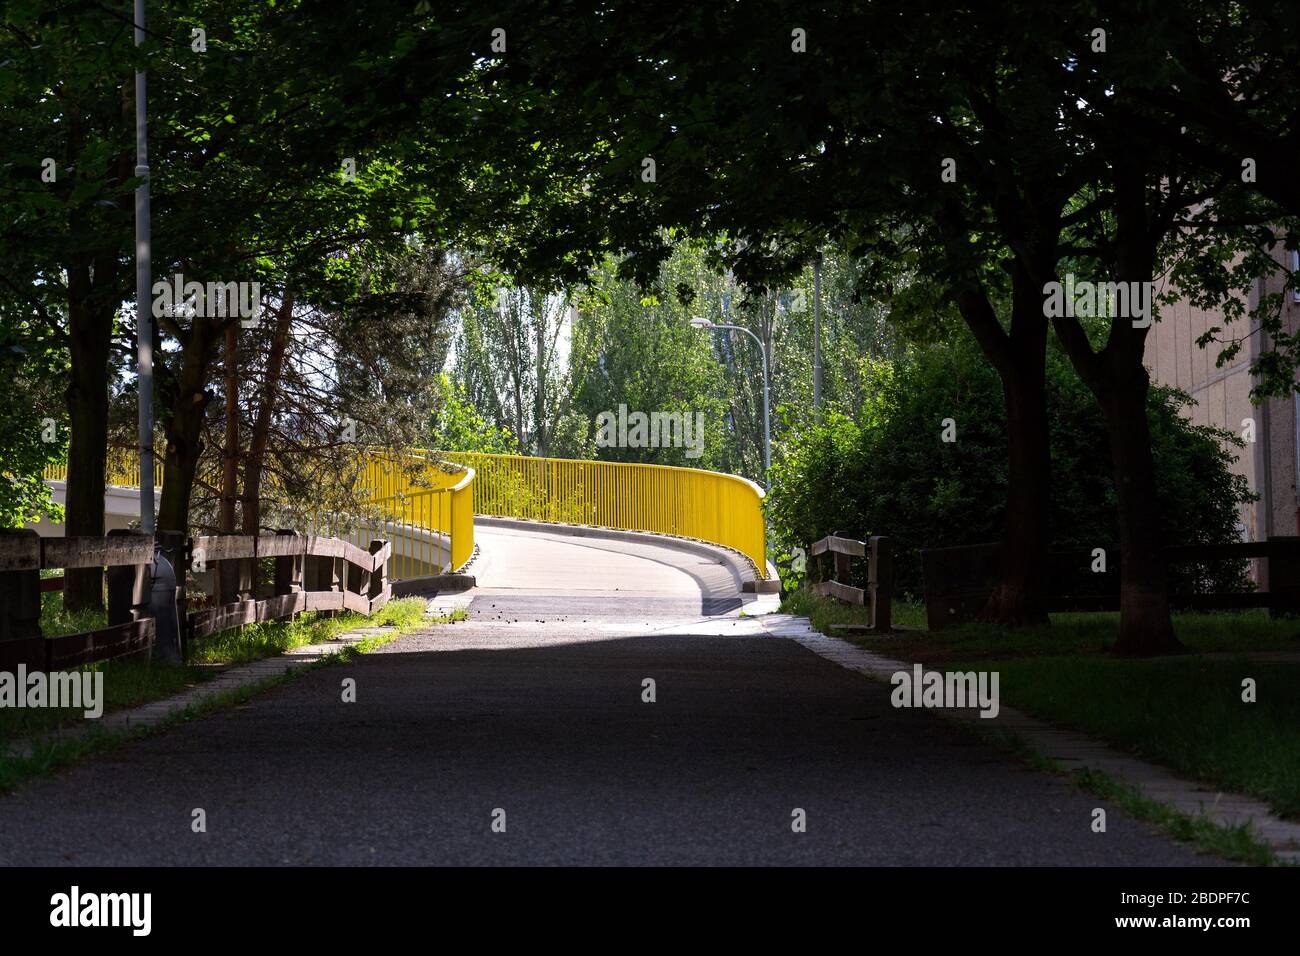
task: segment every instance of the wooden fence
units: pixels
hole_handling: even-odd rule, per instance
[[[891,631],[891,617],[893,582],[892,549],[890,538],[878,536],[871,537],[866,541],[831,535],[812,544],[811,553],[816,563],[827,554],[834,557],[834,577],[827,579],[819,573],[813,587],[815,593],[836,598],[848,603],[868,605],[869,610],[868,630],[886,632]],[[860,588],[847,583],[851,578],[851,562],[853,557],[866,557],[868,564],[866,589]]]
[[[12,670],[21,663],[31,670],[57,670],[133,654],[147,654],[161,641],[164,657],[179,661],[183,639],[195,640],[243,624],[289,618],[302,611],[356,611],[367,615],[383,606],[392,595],[384,570],[392,549],[387,541],[373,541],[366,551],[338,539],[285,532],[255,536],[210,536],[184,541],[174,534],[160,533],[158,543],[139,533],[116,532],[104,537],[43,538],[29,531],[0,531],[0,670]],[[84,633],[48,638],[40,633],[41,570],[104,567],[108,572],[108,627]],[[213,572],[215,605],[185,614],[185,569],[201,574]],[[274,574],[269,593],[257,586],[258,561],[274,561]]]
[[[1267,589],[1242,592],[1173,593],[1169,598],[1174,608],[1204,610],[1266,608],[1273,614],[1300,614],[1300,537],[1271,537],[1265,541],[1228,544],[1179,546],[1164,549],[1169,565],[1264,559]],[[928,630],[936,630],[972,618],[983,610],[995,585],[1000,570],[1001,545],[993,543],[921,551]],[[1107,587],[1103,594],[1067,593],[1060,588],[1087,578],[1094,554],[1084,550],[1049,554],[1049,582],[1056,587],[1043,598],[1046,612],[1086,611],[1118,611],[1120,606],[1118,554],[1110,551],[1104,574],[1097,575]]]

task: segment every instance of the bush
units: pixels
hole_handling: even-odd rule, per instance
[[[780,556],[836,531],[850,536],[887,535],[894,539],[897,588],[903,595],[921,594],[920,549],[996,541],[1001,537],[1007,475],[1005,420],[1000,380],[972,343],[963,342],[924,347],[899,366],[873,369],[874,399],[853,418],[831,415],[821,425],[790,429],[774,463],[768,519]],[[1195,425],[1180,412],[1192,399],[1174,390],[1157,386],[1150,391],[1149,412],[1167,544],[1224,543],[1238,540],[1239,505],[1255,499],[1243,478],[1229,471],[1241,440],[1220,429]],[[1100,411],[1063,356],[1051,350],[1047,376],[1053,464],[1051,525],[1054,550],[1117,548],[1118,532],[1108,444]],[[1172,568],[1174,590],[1241,590],[1248,587],[1244,562]],[[945,418],[954,420],[956,442],[940,441]]]

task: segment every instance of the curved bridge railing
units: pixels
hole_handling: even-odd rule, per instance
[[[682,467],[413,449],[405,452],[366,451],[358,485],[364,490],[365,515],[351,517],[334,514],[308,515],[305,532],[334,535],[362,547],[375,537],[392,542],[389,576],[394,581],[460,569],[473,557],[475,514],[672,535],[724,546],[748,556],[764,579],[767,575],[763,490],[753,482],[735,475]],[[138,472],[129,458],[110,460],[109,485],[137,486]],[[48,480],[61,480],[67,475],[57,466],[46,473]]]
[[[673,535],[721,545],[742,553],[753,561],[760,577],[767,577],[762,488],[747,479],[729,474],[672,466],[469,453],[445,452],[441,457],[474,469],[473,503],[476,514]]]

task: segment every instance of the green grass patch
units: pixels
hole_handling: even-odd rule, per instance
[[[1177,840],[1190,843],[1203,851],[1225,859],[1258,866],[1282,865],[1271,848],[1257,839],[1247,824],[1231,825],[1219,824],[1205,817],[1188,815],[1169,805],[1148,797],[1136,788],[1118,781],[1101,771],[1089,768],[1067,771],[1058,764],[1035,750],[1019,735],[1005,732],[983,730],[976,725],[958,721],[958,726],[995,743],[1038,770],[1064,777],[1074,786],[1116,805],[1130,816],[1156,825]]]
[[[347,611],[333,618],[309,611],[290,621],[272,621],[244,626],[195,642],[190,651],[190,663],[210,665],[245,663],[286,652],[295,648],[327,641],[347,631],[362,627],[394,626],[403,631],[427,622],[425,615],[427,603],[421,598],[404,598],[391,601],[370,617]]]
[[[903,630],[889,635],[851,635],[861,645],[904,660],[918,660],[930,664],[1009,657],[1069,654],[1107,654],[1117,638],[1119,613],[1064,613],[1050,615],[1050,626],[1018,628],[974,622],[936,632]],[[1231,612],[1188,612],[1173,615],[1175,632],[1192,653],[1211,653],[1286,650],[1300,652],[1300,618],[1271,618],[1265,609]],[[809,617],[813,627],[825,633],[847,635],[830,629],[832,624],[867,624],[867,609],[818,596],[802,589],[785,596],[780,610]],[[921,604],[896,602],[893,607],[893,622],[904,627],[925,628],[925,610]]]
[[[103,671],[104,713],[136,706],[173,695],[213,676],[211,669],[195,667],[171,667],[138,660],[121,660],[88,665],[75,671]],[[83,710],[68,708],[24,708],[2,707],[0,711],[0,747],[14,740],[46,733],[60,726],[84,721]]]
[[[1300,620],[1269,617],[1266,611],[1180,613],[1174,616],[1175,629],[1192,654],[1148,660],[1119,659],[1109,653],[1117,634],[1118,614],[1052,614],[1050,626],[1018,629],[974,623],[936,632],[904,632],[882,636],[836,632],[828,626],[864,612],[802,591],[784,601],[783,609],[809,616],[814,627],[895,659],[936,668],[998,670],[1002,703],[1062,727],[1082,732],[1195,780],[1228,792],[1247,793],[1268,803],[1281,817],[1300,819],[1300,662],[1251,662],[1242,655],[1253,652],[1300,651]],[[1242,681],[1249,676],[1257,682],[1257,702],[1242,702]]]
[[[63,591],[52,591],[41,594],[41,609],[40,624],[42,634],[46,637],[55,637],[102,629],[108,626],[106,612],[102,610],[68,611],[63,608]]]
[[[1247,793],[1266,801],[1281,817],[1300,819],[1300,664],[1251,662],[1244,659],[1170,658],[1143,661],[1081,656],[1063,656],[981,662],[980,668],[999,671],[1001,702],[1049,721],[1098,737],[1129,752],[1226,791]],[[1242,680],[1248,676],[1257,682],[1257,703],[1242,702]]]
[[[1254,837],[1248,824],[1222,825],[1207,818],[1181,813],[1171,806],[1146,796],[1136,788],[1117,781],[1101,771],[1086,768],[1070,773],[1076,786],[1121,807],[1129,815],[1156,825],[1176,839],[1190,843],[1207,852],[1222,858],[1257,866],[1276,865],[1278,861],[1273,851]]]
[[[786,594],[779,608],[781,612],[809,617],[814,627],[826,633],[831,633],[830,624],[857,624],[866,625],[868,621],[868,610],[865,606],[847,604],[828,598],[819,597],[804,588]],[[924,606],[918,603],[895,601],[891,607],[893,623],[905,627],[924,627],[925,621]]]

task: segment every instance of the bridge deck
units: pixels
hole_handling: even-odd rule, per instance
[[[722,614],[740,609],[743,601],[733,573],[726,563],[666,545],[591,537],[575,537],[557,529],[549,531],[479,526],[475,534],[482,553],[472,569],[478,582],[473,610],[485,611],[529,610],[549,619],[576,619],[614,616],[660,619]]]

